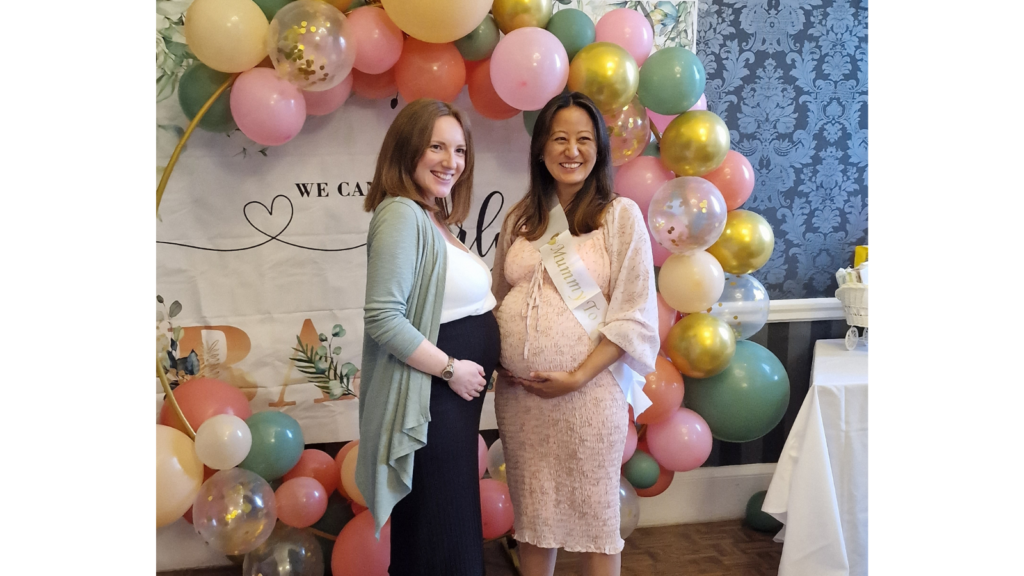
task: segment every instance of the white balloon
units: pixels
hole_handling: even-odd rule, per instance
[[[507,482],[506,477],[506,471],[505,460],[503,450],[502,441],[499,439],[492,444],[488,450],[487,461],[487,468],[491,478],[503,482]]]
[[[209,418],[197,430],[195,439],[196,453],[200,460],[208,467],[218,470],[223,470],[235,467],[243,461],[249,453],[252,443],[251,432],[244,420],[229,414],[221,414]]]

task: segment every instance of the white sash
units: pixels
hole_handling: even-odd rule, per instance
[[[574,238],[569,231],[567,218],[560,204],[556,201],[549,214],[548,227],[538,240],[531,242],[541,255],[543,264],[559,293],[563,299],[595,344],[599,342],[601,335],[599,330],[604,324],[607,313],[608,303],[577,251],[577,245],[589,239],[594,232]],[[633,406],[635,418],[653,404],[642,390],[646,380],[619,359],[608,368],[619,384],[628,403]]]

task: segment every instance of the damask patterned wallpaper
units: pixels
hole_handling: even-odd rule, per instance
[[[744,208],[757,212],[772,224],[776,241],[772,259],[754,275],[765,285],[773,299],[828,297],[835,295],[835,270],[851,265],[854,246],[868,244],[867,98],[868,94],[868,0],[699,0],[697,53],[706,68],[708,109],[720,115],[730,129],[732,148],[748,157],[756,172],[756,188]]]

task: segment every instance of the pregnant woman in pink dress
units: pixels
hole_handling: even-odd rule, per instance
[[[621,549],[618,487],[627,427],[627,399],[609,368],[619,359],[642,376],[653,371],[659,344],[653,266],[650,242],[640,210],[632,200],[616,197],[612,189],[609,141],[602,116],[590,99],[578,92],[554,97],[539,114],[530,147],[531,188],[505,219],[493,268],[493,285],[498,304],[496,314],[501,334],[501,377],[495,391],[495,408],[506,461],[507,478],[515,512],[515,538],[520,544],[523,575],[552,575],[558,548],[585,553],[585,574],[619,574]],[[551,235],[549,211],[557,204],[563,209],[580,258],[608,304],[596,343],[563,299],[547,271],[535,241]]]

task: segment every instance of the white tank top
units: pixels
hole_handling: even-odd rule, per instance
[[[491,311],[496,305],[496,300],[491,291],[491,273],[482,259],[470,252],[466,252],[446,241],[447,253],[447,264],[445,290],[443,298],[442,311],[440,322],[445,323]]]

